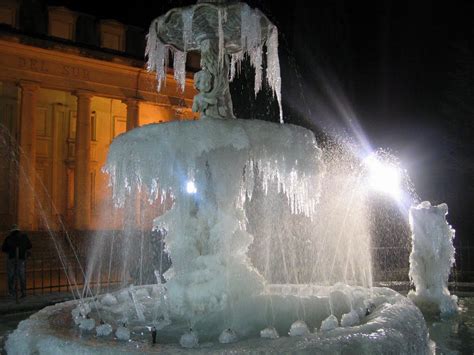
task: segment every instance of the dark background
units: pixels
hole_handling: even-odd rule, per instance
[[[437,2],[433,1],[293,1],[282,4],[273,0],[247,2],[264,12],[279,28],[283,103],[286,122],[301,125],[313,130],[320,139],[345,136],[356,142],[386,149],[397,155],[409,174],[421,200],[429,200],[433,203],[447,202],[450,208],[448,219],[456,230],[456,245],[466,247],[472,245],[474,196],[473,146],[474,90],[474,1]],[[81,1],[50,1],[47,5],[60,5],[101,18],[111,18],[146,29],[152,20],[173,7],[195,4],[195,1],[150,1],[138,0],[121,3],[85,0]],[[246,68],[239,79],[231,86],[236,116],[278,120],[276,105],[267,88],[254,99],[252,69]],[[45,6],[41,1],[27,0],[35,7]]]

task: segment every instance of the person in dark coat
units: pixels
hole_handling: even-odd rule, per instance
[[[8,253],[7,267],[9,296],[15,296],[15,283],[17,276],[20,282],[21,297],[26,297],[26,263],[27,255],[32,247],[32,245],[26,233],[20,231],[17,225],[14,224],[8,236],[6,237],[2,246],[2,252]]]

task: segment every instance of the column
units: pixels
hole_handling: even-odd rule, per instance
[[[134,98],[128,98],[122,101],[122,102],[126,104],[127,108],[127,113],[126,130],[129,131],[139,126],[139,100]]]
[[[131,229],[134,230],[138,229],[140,222],[140,193],[136,190],[132,192],[129,202],[128,203],[129,207],[125,211],[125,223],[128,224]],[[139,100],[135,98],[128,98],[122,101],[127,105],[127,113],[126,128],[127,132],[139,126]]]
[[[33,230],[35,218],[35,191],[36,169],[36,114],[39,86],[37,82],[24,81],[19,82],[22,92],[20,114],[20,143],[19,168],[18,205],[18,223],[20,228],[24,230]]]
[[[91,150],[90,146],[91,140],[91,99],[93,96],[91,92],[83,90],[74,92],[77,99],[76,133],[75,146],[75,167],[74,190],[74,227],[78,230],[87,230],[90,226],[91,204]]]

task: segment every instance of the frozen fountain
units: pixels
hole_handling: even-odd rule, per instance
[[[408,296],[422,309],[426,312],[439,313],[443,316],[449,316],[458,311],[457,296],[450,295],[448,288],[448,280],[454,261],[455,250],[453,245],[454,231],[445,219],[449,209],[445,203],[433,207],[430,202],[426,201],[410,208],[410,225],[412,232],[412,252],[410,256],[410,276],[417,290],[410,292]]]
[[[152,22],[147,43],[148,69],[157,72],[158,91],[164,84],[169,55],[173,55],[174,78],[184,88],[186,52],[200,50],[202,70],[195,74],[195,85],[199,93],[194,100],[193,109],[201,113],[200,121],[178,121],[141,127],[117,137],[111,145],[105,170],[109,174],[115,205],[132,213],[144,195],[150,203],[173,201],[169,208],[153,220],[154,230],[165,231],[165,243],[172,265],[163,275],[156,271],[156,283],[136,286],[130,284],[129,271],[138,260],[131,257],[131,249],[137,248],[134,237],[125,235],[119,255],[123,277],[121,290],[48,307],[20,324],[6,344],[10,354],[76,352],[99,353],[179,352],[184,347],[201,353],[254,352],[407,353],[427,353],[429,337],[423,315],[411,300],[388,288],[372,287],[369,222],[364,167],[333,152],[323,151],[317,146],[313,133],[303,128],[282,123],[280,71],[278,57],[278,31],[265,15],[243,3],[230,1],[199,1],[196,5],[172,10]],[[275,94],[280,108],[280,123],[236,119],[233,114],[228,82],[238,74],[241,61],[247,56],[255,69],[255,94],[263,87],[263,53],[266,57],[266,81]],[[88,266],[88,275],[101,271],[103,255],[112,255],[113,243],[97,239]],[[146,248],[141,247],[140,269],[153,266],[143,262]],[[125,232],[134,228],[124,225]]]

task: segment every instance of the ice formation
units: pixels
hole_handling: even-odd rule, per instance
[[[311,286],[311,295],[303,296],[304,292],[303,287],[294,288],[286,295],[272,292],[236,305],[235,311],[241,319],[234,318],[239,328],[234,330],[243,336],[237,342],[221,344],[216,341],[221,328],[217,328],[215,320],[209,328],[204,327],[204,323],[197,324],[200,335],[204,333],[204,339],[200,347],[196,331],[185,328],[186,324],[175,317],[171,328],[164,328],[159,331],[160,339],[175,339],[172,343],[159,343],[159,349],[164,353],[180,353],[180,346],[198,349],[205,354],[240,353],[263,353],[271,351],[282,353],[346,353],[369,354],[382,353],[429,354],[428,333],[423,316],[419,310],[411,301],[392,290],[384,288],[367,289],[347,286],[345,290],[353,303],[363,295],[363,299],[373,301],[376,307],[369,317],[365,317],[357,326],[344,328],[338,327],[329,332],[309,333],[303,338],[286,336],[270,340],[257,337],[266,322],[265,303],[271,295],[273,300],[275,321],[273,327],[281,333],[287,332],[296,316],[300,305],[304,305],[305,312],[304,321],[308,327],[315,327],[328,317],[328,296],[334,290],[330,287]],[[19,324],[18,328],[9,336],[5,346],[7,353],[12,355],[33,353],[46,354],[71,353],[90,353],[99,354],[126,353],[135,354],[156,352],[150,341],[149,333],[132,312],[128,327],[136,329],[128,341],[100,340],[88,332],[83,334],[79,338],[70,330],[72,326],[70,318],[64,315],[77,305],[77,301],[70,301],[45,308]],[[108,319],[116,317],[118,309],[130,309],[132,300],[125,304],[118,303],[112,310],[99,304],[101,316]],[[150,324],[153,314],[151,305],[159,301],[155,299],[144,299],[146,306],[146,324]],[[212,318],[219,318],[222,314],[208,316]],[[92,315],[97,318],[97,313],[93,310]],[[183,334],[181,340],[177,334]]]
[[[246,3],[237,3],[226,6],[197,5],[174,10],[152,22],[147,37],[146,53],[148,70],[156,72],[158,90],[161,90],[163,84],[166,80],[169,52],[173,53],[173,58],[174,77],[180,89],[184,91],[186,74],[185,69],[187,52],[191,50],[201,50],[203,39],[212,37],[216,33],[208,33],[210,27],[214,26],[217,34],[217,52],[215,60],[222,70],[228,61],[227,56],[231,58],[229,78],[231,82],[238,72],[236,68],[247,54],[255,71],[255,96],[261,90],[263,81],[263,63],[264,47],[266,47],[266,80],[277,99],[280,112],[280,122],[284,122],[281,101],[281,79],[278,52],[278,29],[259,10],[250,8]],[[228,21],[229,12],[239,20],[240,36],[237,42],[230,31],[235,31],[235,21]],[[209,61],[204,66],[211,70]]]
[[[430,202],[426,201],[410,208],[410,225],[412,233],[412,251],[410,255],[410,268],[409,275],[415,287],[415,291],[410,291],[408,297],[414,301],[420,308],[429,310],[435,308],[443,317],[457,312],[457,297],[449,294],[448,285],[448,280],[454,261],[455,250],[453,244],[455,233],[454,229],[447,223],[446,218],[448,207],[445,203],[433,207]]]
[[[122,341],[126,341],[130,340],[130,330],[124,325],[120,326],[119,326],[116,331],[115,334],[117,338],[118,339]]]
[[[351,310],[351,312],[344,314],[341,319],[341,326],[344,327],[350,327],[358,324],[360,320],[359,317],[359,316],[356,310]]]
[[[182,335],[179,342],[182,347],[187,348],[194,348],[198,346],[199,342],[199,340],[197,332],[191,329],[190,330]]]
[[[312,132],[300,127],[250,120],[221,120],[233,117],[228,83],[239,71],[241,61],[246,55],[255,69],[255,95],[262,88],[266,47],[266,79],[277,98],[282,122],[280,67],[278,57],[278,31],[261,12],[239,2],[203,2],[191,7],[172,10],[152,23],[147,39],[148,70],[156,71],[159,91],[166,79],[169,54],[173,54],[174,76],[180,90],[184,89],[187,51],[200,50],[203,70],[195,75],[195,86],[199,91],[193,105],[206,119],[140,127],[116,138],[112,143],[104,171],[109,174],[115,204],[134,212],[138,198],[170,205],[152,222],[156,231],[164,231],[164,243],[172,265],[163,275],[166,283],[161,282],[161,271],[155,270],[157,284],[128,287],[102,297],[68,302],[45,308],[19,324],[18,329],[7,339],[6,348],[9,354],[38,353],[145,353],[154,351],[149,340],[149,325],[160,332],[160,351],[167,353],[180,352],[178,343],[185,348],[198,348],[201,340],[203,353],[260,353],[272,348],[283,354],[298,351],[316,353],[428,353],[428,333],[422,314],[411,301],[390,289],[355,286],[371,286],[370,235],[367,220],[365,191],[360,186],[360,173],[351,162],[334,159],[334,155],[323,157]],[[133,265],[127,253],[135,246],[131,230],[137,226],[127,225],[119,254],[123,285],[129,285]],[[82,330],[93,330],[98,320],[108,321],[95,329],[98,336],[109,335],[116,326],[117,342],[109,338],[100,344],[92,332],[81,332],[81,338],[75,338],[73,322]],[[102,261],[99,249],[90,262],[91,273]],[[279,273],[274,274],[273,259],[281,260]],[[311,334],[309,330],[320,325],[321,333]],[[257,249],[252,262],[249,255],[251,246]],[[315,262],[303,263],[305,253]],[[415,283],[419,270],[410,275]],[[290,337],[278,337],[289,330]]]
[[[260,336],[261,338],[274,339],[278,339],[279,337],[278,331],[273,327],[271,326],[260,331]]]
[[[334,329],[338,327],[339,325],[338,319],[333,315],[329,315],[326,319],[323,320],[321,324],[320,331],[324,332],[325,331],[329,331]]]
[[[218,341],[219,339],[219,343],[224,344],[232,343],[237,341],[238,340],[237,335],[234,330],[230,329],[232,328],[226,328],[228,329],[224,329],[219,336]]]
[[[289,332],[288,331],[289,336],[293,337],[296,336],[301,336],[308,335],[310,332],[307,325],[304,321],[300,320],[298,320],[291,324],[291,326]]]
[[[107,306],[112,306],[118,303],[117,298],[109,293],[108,293],[104,295],[101,300],[101,303]]]
[[[90,318],[85,318],[81,319],[79,324],[79,328],[83,330],[90,331],[94,329],[96,324],[94,319]]]
[[[105,170],[110,174],[114,199],[119,204],[124,205],[135,191],[146,191],[151,200],[162,198],[167,193],[171,193],[175,201],[173,208],[155,220],[155,227],[167,229],[166,243],[173,264],[164,277],[168,277],[167,288],[171,312],[198,318],[202,315],[225,309],[234,302],[260,292],[263,286],[263,278],[249,265],[246,253],[253,237],[246,230],[245,202],[251,200],[256,178],[260,178],[264,187],[274,182],[280,191],[287,196],[289,208],[293,213],[312,217],[319,195],[320,151],[311,132],[295,126],[248,120],[209,120],[204,121],[172,122],[165,125],[152,125],[139,128],[117,138],[112,144]],[[186,188],[188,180],[193,182],[198,193],[190,194]],[[238,286],[243,282],[249,283],[245,288]],[[156,140],[158,136],[168,138]]]
[[[107,336],[111,334],[113,330],[111,325],[107,323],[103,323],[96,327],[96,332],[97,336]]]

